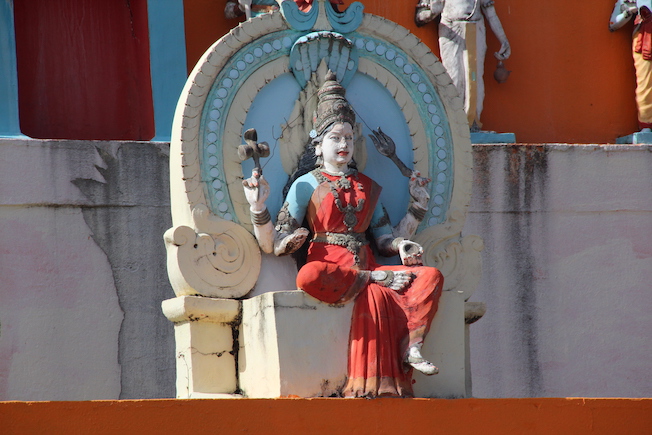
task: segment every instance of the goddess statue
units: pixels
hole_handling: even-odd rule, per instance
[[[636,93],[636,99],[638,111],[638,121],[641,132],[650,133],[652,126],[652,2],[648,0],[618,0],[615,4],[611,17],[609,27],[610,31],[614,31],[622,27],[635,16],[635,26],[633,36],[633,44],[632,48],[637,80]]]
[[[270,193],[269,184],[255,168],[251,177],[243,181],[255,234],[262,251],[280,256],[295,253],[310,236],[306,261],[297,274],[297,287],[323,302],[330,304],[341,304],[354,301],[349,341],[348,378],[341,394],[345,397],[412,396],[412,374],[414,369],[428,375],[438,374],[438,368],[421,356],[421,347],[437,309],[443,286],[443,277],[438,269],[422,265],[422,247],[410,240],[426,211],[429,196],[425,187],[429,181],[413,171],[409,184],[409,191],[414,200],[407,213],[396,228],[391,227],[387,213],[379,200],[381,186],[357,170],[353,159],[355,114],[334,74],[330,71],[318,93],[318,103],[311,134],[312,142],[307,146],[297,171],[290,177],[288,190],[274,227],[265,203]],[[400,255],[402,266],[381,266],[375,261],[370,242],[374,243],[379,253],[385,256]],[[372,135],[374,142],[385,143],[392,140],[379,130]]]

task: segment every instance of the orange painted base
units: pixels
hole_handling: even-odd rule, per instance
[[[364,434],[398,434],[403,433],[426,434],[634,434],[650,433],[652,426],[652,399],[626,399],[537,398],[533,399],[465,399],[453,400],[431,399],[266,399],[158,400],[68,402],[0,402],[0,426],[2,434],[73,434],[82,433],[105,434],[215,433],[314,434],[349,433]]]

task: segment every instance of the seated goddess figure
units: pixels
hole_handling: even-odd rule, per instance
[[[443,285],[443,275],[435,268],[423,266],[421,259],[423,248],[410,240],[425,212],[429,198],[425,185],[430,181],[413,172],[408,188],[414,200],[408,212],[395,229],[391,227],[387,214],[379,199],[381,187],[368,177],[357,171],[353,158],[355,113],[345,98],[345,90],[335,79],[335,75],[329,72],[318,94],[318,106],[315,117],[312,143],[307,146],[296,173],[290,178],[288,191],[274,228],[265,204],[271,190],[264,177],[255,171],[250,178],[244,180],[245,194],[249,203],[255,235],[263,252],[284,255],[294,253],[310,237],[306,263],[300,268],[297,278],[297,287],[325,303],[338,304],[354,301],[349,343],[348,380],[342,391],[343,397],[412,396],[412,374],[413,368],[427,375],[437,374],[438,368],[421,356],[421,347],[437,309]],[[381,266],[375,262],[370,240],[382,256],[400,255],[402,266]],[[392,141],[380,131],[374,133],[374,141]]]

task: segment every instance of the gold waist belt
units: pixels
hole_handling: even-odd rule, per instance
[[[316,233],[313,238],[312,242],[336,245],[344,247],[354,255],[355,263],[359,265],[359,253],[360,247],[370,244],[366,237],[365,233],[341,233],[323,232],[321,233]]]

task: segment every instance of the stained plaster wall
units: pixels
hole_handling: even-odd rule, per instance
[[[652,146],[626,146],[510,145],[506,146],[474,146],[475,182],[472,202],[465,231],[481,235],[485,241],[483,276],[480,287],[472,299],[487,302],[487,315],[471,327],[473,390],[475,397],[553,397],[557,396],[612,397],[649,397],[652,393],[651,362],[648,354],[652,344],[652,196]]]
[[[648,350],[651,346],[652,216],[652,154],[648,146],[617,146],[513,145],[474,147],[475,187],[464,233],[481,235],[485,242],[483,276],[480,287],[471,300],[487,302],[488,313],[470,328],[474,396],[481,397],[576,396],[637,397],[652,396]],[[161,314],[160,301],[174,296],[167,281],[162,233],[170,227],[167,143],[0,140],[0,385],[0,400],[71,400],[174,397],[175,364],[172,324]]]
[[[175,376],[172,326],[161,314],[159,301],[174,296],[167,279],[162,234],[171,224],[169,209],[168,145],[161,143],[13,140],[0,140],[0,329],[0,400],[72,400],[173,397]]]

